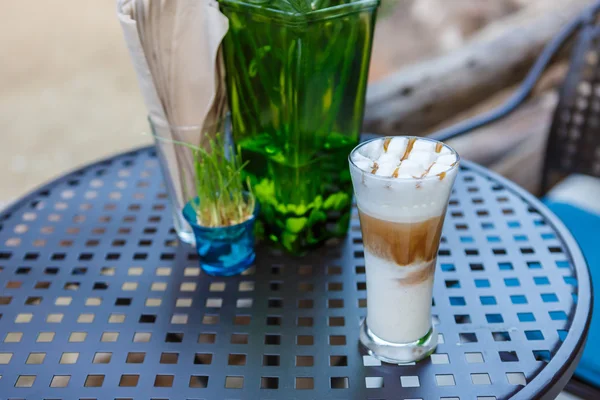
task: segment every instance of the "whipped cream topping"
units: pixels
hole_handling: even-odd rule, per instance
[[[358,146],[351,154],[350,169],[358,206],[363,212],[386,221],[401,222],[417,222],[442,215],[447,205],[449,196],[458,171],[459,157],[455,151],[443,143],[428,139],[412,137],[388,137],[370,141]]]
[[[438,176],[443,180],[443,174],[451,169],[457,163],[458,158],[455,152],[447,146],[439,142],[415,137],[394,137],[375,140],[371,141],[360,147],[352,154],[352,162],[360,169],[378,176],[401,179],[411,179]]]

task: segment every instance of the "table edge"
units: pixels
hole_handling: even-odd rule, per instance
[[[514,395],[513,399],[521,399],[544,398],[553,399],[563,388],[573,374],[584,347],[590,326],[593,307],[593,290],[589,270],[589,266],[578,244],[571,233],[561,220],[544,204],[537,198],[515,183],[493,171],[470,161],[461,160],[463,166],[495,180],[530,204],[534,205],[553,227],[567,247],[566,250],[573,262],[573,266],[577,274],[578,290],[578,301],[569,332],[564,342],[545,368],[528,384]],[[573,348],[573,352],[568,352],[569,348]],[[589,309],[588,314],[584,311]],[[548,369],[549,366],[556,367]],[[570,329],[575,328],[575,332]],[[555,369],[556,373],[552,373]]]

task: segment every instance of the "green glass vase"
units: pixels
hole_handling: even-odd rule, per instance
[[[244,160],[250,162],[246,169],[262,209],[261,218],[264,236],[293,254],[301,254],[331,238],[344,236],[348,229],[352,200],[352,186],[347,167],[347,156],[358,143],[364,114],[365,96],[378,0],[220,0],[221,11],[229,18],[229,30],[223,45],[227,87],[234,139],[241,148]]]

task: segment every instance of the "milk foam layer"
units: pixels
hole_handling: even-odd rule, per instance
[[[423,138],[408,137],[379,138],[365,143],[354,150],[351,155],[351,172],[358,205],[361,210],[375,217],[395,222],[417,222],[441,215],[445,210],[451,189],[458,170],[458,156],[454,150],[439,142]]]

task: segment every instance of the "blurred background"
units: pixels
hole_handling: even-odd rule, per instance
[[[47,180],[75,167],[108,155],[151,142],[146,133],[146,113],[115,13],[115,2],[111,0],[95,0],[76,7],[72,1],[55,0],[46,2],[0,1],[0,130],[3,140],[0,155],[0,204],[9,202]],[[545,0],[383,0],[377,28],[370,78],[373,84],[367,111],[366,129],[387,134],[422,134],[495,104],[507,95],[502,92],[520,79],[549,36],[559,28],[555,15],[564,14],[563,19],[576,14],[588,0],[560,0],[558,7]],[[509,63],[492,55],[490,65],[485,65],[475,87],[462,88],[463,74],[451,67],[451,57],[458,52],[475,52],[474,58],[489,59],[490,44],[485,40],[498,40],[523,25],[532,25],[547,36],[535,36],[523,46],[517,48]],[[418,72],[431,67],[432,61],[439,66],[433,72],[436,97],[444,97],[458,108],[444,106],[439,114],[430,99],[410,98],[417,87],[406,86],[402,79],[412,80],[420,84],[424,79]],[[380,106],[390,94],[389,88],[400,91],[410,104],[400,103],[392,110]],[[498,162],[498,154],[492,154],[489,159],[475,159],[489,165]],[[546,98],[533,107],[549,109]],[[510,169],[496,165],[496,169],[510,176]],[[483,42],[481,50],[473,49],[473,43]],[[547,14],[554,16],[545,22],[539,19]],[[553,77],[543,90],[553,88]],[[491,76],[498,68],[506,73]],[[480,84],[494,80],[492,87]],[[479,76],[477,71],[470,71],[469,76]],[[460,146],[468,154],[468,146]],[[518,137],[511,144],[521,143]]]
[[[0,149],[0,208],[37,186],[78,166],[138,146],[151,143],[146,122],[146,112],[117,18],[114,0],[93,0],[77,4],[71,0],[34,1],[0,1],[0,131],[2,138]],[[544,46],[566,22],[578,15],[593,0],[382,0],[371,66],[365,130],[382,134],[426,134],[498,105],[512,93]],[[533,97],[508,118],[452,142],[462,156],[492,168],[538,195],[541,160],[552,113],[557,101],[557,89],[563,80],[567,69],[566,53],[560,56],[538,84]],[[564,393],[563,399],[573,398]]]

